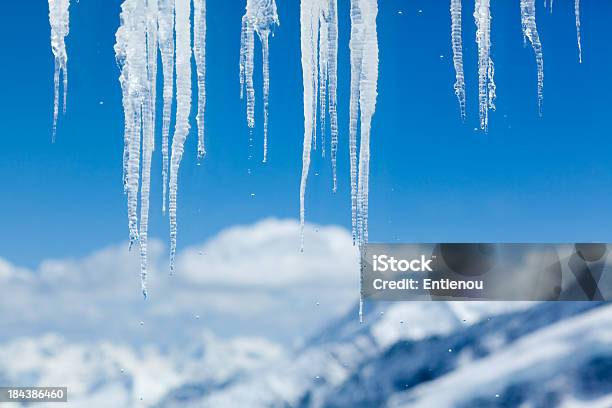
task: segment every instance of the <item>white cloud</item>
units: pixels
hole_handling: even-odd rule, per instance
[[[0,259],[0,309],[2,313],[0,336],[5,339],[18,335],[34,335],[49,331],[80,339],[107,338],[139,343],[150,341],[171,341],[208,329],[225,336],[248,335],[263,335],[275,340],[287,340],[306,335],[335,314],[343,313],[358,297],[358,278],[357,255],[348,232],[340,227],[307,225],[304,252],[299,250],[299,224],[293,220],[265,219],[253,225],[230,227],[201,245],[185,249],[178,254],[176,275],[168,276],[168,256],[164,243],[155,239],[150,244],[149,299],[143,301],[139,288],[139,266],[138,251],[127,252],[127,244],[113,245],[78,259],[54,259],[43,261],[35,272],[16,267]]]
[[[357,270],[357,254],[350,237],[345,229],[332,226],[308,228],[305,234],[305,251],[300,253],[300,237],[298,224],[292,220],[281,221],[273,219],[266,219],[253,226],[237,226],[225,230],[204,245],[187,249],[179,257],[177,262],[179,275],[183,273],[190,284],[208,285],[212,284],[226,287],[273,288],[279,289],[305,285],[319,286],[324,282],[326,286],[333,285],[343,286],[354,277]]]

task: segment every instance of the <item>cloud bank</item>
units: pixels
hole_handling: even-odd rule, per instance
[[[208,329],[222,336],[263,336],[276,341],[287,341],[306,336],[333,315],[344,312],[358,297],[358,277],[357,254],[348,231],[340,227],[308,225],[305,238],[306,246],[303,254],[299,249],[299,224],[294,220],[265,219],[255,224],[228,228],[202,244],[186,248],[178,254],[176,275],[168,276],[167,251],[161,241],[152,240],[150,247],[149,299],[143,300],[139,290],[139,263],[137,251],[128,252],[126,243],[108,246],[79,259],[51,259],[43,262],[34,271],[13,265],[0,258],[0,311],[0,339],[54,332],[80,340],[109,339],[132,343],[175,342]]]

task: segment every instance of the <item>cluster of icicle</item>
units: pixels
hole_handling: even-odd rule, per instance
[[[322,156],[325,157],[326,145],[325,135],[326,131],[326,117],[329,112],[330,119],[331,141],[331,156],[333,179],[333,192],[337,190],[336,158],[338,139],[337,94],[337,61],[338,37],[337,0],[302,0],[300,8],[302,68],[303,75],[304,119],[304,134],[302,171],[300,189],[300,214],[302,245],[305,213],[305,193],[311,158],[311,150],[317,148],[317,117],[319,117],[321,148]]]
[[[496,94],[496,88],[494,80],[494,66],[491,54],[491,23],[490,0],[475,0],[474,17],[477,29],[476,34],[476,41],[478,48],[478,91],[480,128],[486,131],[488,129],[489,111],[495,109],[494,101]],[[466,115],[466,103],[465,78],[463,64],[462,35],[462,0],[450,0],[451,28],[451,37],[453,56],[453,60],[456,76],[454,88],[459,104],[461,118],[464,120]],[[536,51],[536,57],[538,61],[538,102],[541,107],[541,92],[543,81],[543,65],[541,57],[541,47],[535,24],[535,0],[521,0],[521,12],[524,37],[529,39]]]
[[[269,37],[275,25],[280,25],[275,0],[247,0],[246,12],[242,19],[240,59],[240,70],[241,98],[242,100],[246,87],[247,123],[251,130],[255,125],[255,93],[253,83],[254,59],[254,33],[257,33],[261,43],[263,66],[264,143],[263,162],[267,160],[268,107],[269,85]]]
[[[124,172],[124,189],[127,195],[130,245],[139,244],[141,259],[141,281],[143,293],[146,297],[148,221],[151,161],[155,143],[157,60],[159,51],[161,55],[163,78],[162,158],[164,190],[163,212],[166,208],[166,185],[169,177],[169,195],[168,204],[170,223],[170,269],[174,269],[176,246],[177,224],[176,220],[178,173],[184,150],[184,144],[190,129],[189,118],[191,107],[191,59],[192,55],[191,36],[191,0],[124,0],[121,9],[121,24],[116,34],[115,54],[121,70],[119,81],[122,87],[125,122],[123,168]],[[193,49],[198,87],[198,157],[204,156],[205,54],[206,13],[204,0],[193,0],[194,20],[194,40]],[[176,95],[176,108],[175,125],[170,155],[169,140],[172,99]],[[139,197],[140,201],[140,220],[138,214]],[[173,80],[176,80],[176,89],[174,93]]]
[[[377,0],[351,0],[350,13],[351,20],[350,49],[350,64],[351,68],[349,142],[353,242],[362,250],[368,239],[368,196],[371,122],[376,107],[378,72],[378,44],[376,24],[378,9]],[[337,79],[336,75],[338,27],[337,20],[337,0],[302,0],[300,17],[301,23],[301,44],[304,98],[304,125],[303,164],[300,191],[300,217],[303,243],[303,236],[305,209],[305,194],[312,147],[316,149],[317,115],[320,119],[322,154],[325,148],[325,133],[326,101],[330,117],[332,142],[331,146],[334,192],[337,186],[336,177],[337,122],[336,103]],[[362,317],[362,302],[360,302],[360,320]],[[358,131],[360,133],[358,150]]]
[[[54,57],[54,103],[53,118],[52,141],[55,141],[59,109],[59,99],[60,75],[63,83],[63,94],[62,109],[65,114],[66,108],[68,78],[67,73],[67,55],[65,39],[69,32],[69,12],[70,0],[48,0],[49,12],[49,18],[51,29],[51,46]]]
[[[474,16],[477,28],[476,41],[478,46],[479,98],[479,106],[480,126],[484,131],[488,129],[489,111],[495,109],[494,101],[496,89],[494,81],[494,68],[491,56],[491,23],[490,0],[475,0]],[[521,23],[524,40],[529,40],[534,52],[537,66],[537,90],[538,112],[542,116],[544,76],[544,63],[542,47],[536,23],[536,5],[535,0],[520,0]],[[450,0],[451,28],[451,36],[453,55],[453,60],[456,76],[456,81],[454,87],[459,104],[461,118],[465,119],[466,102],[465,97],[465,84],[463,64],[461,17],[462,7],[461,0]],[[577,38],[579,62],[582,62],[582,54],[580,24],[580,0],[574,0],[574,9]],[[553,0],[549,3],[545,0],[544,7],[550,6],[551,13],[553,8]]]

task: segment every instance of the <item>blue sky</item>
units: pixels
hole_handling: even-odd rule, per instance
[[[464,45],[469,119],[462,125],[452,87],[454,80],[450,44],[450,19],[447,2],[380,0],[378,23],[380,54],[379,98],[373,123],[370,207],[370,241],[496,241],[517,242],[610,241],[612,237],[612,176],[610,107],[612,56],[607,50],[607,34],[612,4],[585,2],[582,7],[583,64],[578,64],[572,2],[556,2],[552,16],[538,3],[538,23],[545,51],[544,117],[537,117],[535,61],[531,49],[523,47],[518,2],[493,1],[493,55],[498,93],[497,111],[491,115],[489,134],[477,133],[476,54],[471,4],[464,0]],[[6,39],[0,75],[4,78],[0,106],[2,197],[0,201],[0,224],[3,229],[0,256],[21,265],[32,266],[49,257],[76,257],[127,238],[126,206],[121,179],[123,117],[117,67],[113,56],[114,35],[118,25],[120,1],[82,1],[71,5],[71,32],[67,39],[69,79],[68,113],[60,119],[56,144],[51,144],[53,58],[50,50],[47,2],[8,2],[1,17],[0,36]],[[238,65],[242,1],[208,1],[206,138],[208,157],[197,167],[195,132],[190,133],[179,178],[179,248],[204,240],[230,225],[249,223],[268,216],[297,218],[303,127],[298,1],[278,1],[280,25],[271,41],[271,70],[269,162],[262,166],[261,68],[256,54],[257,124],[251,149],[243,102],[239,98]],[[339,103],[340,133],[338,194],[331,194],[330,162],[314,159],[307,196],[307,218],[317,223],[350,226],[350,202],[348,186],[348,0],[340,0]],[[158,144],[153,165],[151,234],[166,241],[168,234],[167,218],[161,215],[161,152]]]

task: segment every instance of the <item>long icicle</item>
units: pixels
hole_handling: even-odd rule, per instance
[[[268,101],[269,87],[269,47],[268,40],[274,26],[280,24],[279,22],[275,0],[247,0],[246,11],[242,19],[242,24],[240,58],[240,73],[241,97],[242,99],[246,88],[246,98],[247,124],[250,129],[254,128],[255,124],[255,93],[253,84],[254,58],[254,34],[256,32],[262,44],[264,87],[263,91],[264,97],[264,153],[263,162],[267,160]]]
[[[582,57],[581,36],[581,32],[580,11],[580,0],[575,0],[574,9],[575,7],[575,20],[576,24],[577,42],[579,54],[579,62],[582,63]]]
[[[303,144],[302,169],[300,187],[300,226],[301,248],[303,251],[304,237],[305,209],[305,195],[311,158],[311,151],[313,143],[313,136],[316,131],[316,122],[317,86],[315,80],[316,76],[317,58],[317,41],[319,25],[319,19],[320,3],[316,0],[302,0],[300,6],[301,46],[301,55],[303,82],[304,120],[304,139]]]
[[[178,173],[184,150],[184,145],[190,128],[189,121],[191,106],[191,47],[190,0],[175,0],[175,14],[176,24],[175,28],[176,40],[176,90],[177,104],[175,130],[173,135],[170,165],[169,200],[170,236],[170,269],[174,272],[177,238],[177,218],[176,213],[177,207]]]
[[[535,0],[521,0],[520,4],[521,10],[521,17],[523,34],[530,42],[535,53],[537,69],[537,87],[538,109],[539,115],[542,116],[543,96],[544,66],[542,47],[537,28],[536,21],[536,9]]]
[[[491,55],[491,39],[490,35],[491,29],[490,0],[476,0],[475,5],[474,17],[477,26],[476,39],[478,47],[479,65],[479,105],[480,127],[486,132],[488,128],[489,111],[495,109],[494,101],[496,89],[494,81],[494,67]]]
[[[67,54],[65,42],[65,38],[69,33],[69,12],[70,0],[48,0],[49,12],[49,18],[51,29],[51,46],[54,57],[54,106],[53,115],[52,142],[55,142],[59,109],[59,98],[60,76],[62,77],[63,87],[63,98],[62,109],[64,114],[66,111],[67,89],[68,84],[67,63]]]
[[[141,287],[143,295],[147,296],[146,282],[148,265],[148,227],[149,209],[151,164],[154,147],[156,108],[156,91],[158,36],[158,7],[157,0],[147,0],[146,13],[147,75],[142,112],[142,179],[140,195],[141,200],[140,217],[140,229],[139,233],[141,262]]]
[[[466,105],[465,84],[463,63],[462,40],[462,7],[461,0],[451,0],[450,12],[451,16],[451,35],[453,55],[453,62],[456,75],[456,81],[454,85],[455,93],[459,104],[461,120],[465,120],[466,114]]]
[[[205,63],[206,51],[206,0],[193,0],[194,12],[194,45],[193,49],[196,66],[198,93],[198,105],[196,118],[198,130],[198,158],[202,159],[206,153],[204,141],[204,121],[206,98],[205,79],[206,67]]]
[[[148,79],[147,64],[146,17],[145,0],[125,0],[121,7],[121,24],[116,35],[115,53],[121,72],[119,80],[122,88],[125,122],[124,149],[124,187],[127,195],[130,244],[130,248],[139,241],[138,220],[138,203],[141,135],[143,119],[143,110],[147,88],[146,83]]]
[[[322,0],[320,5],[318,45],[318,73],[319,77],[318,81],[319,85],[318,91],[319,95],[319,122],[321,145],[321,154],[324,159],[326,151],[325,145],[326,117],[327,113],[325,109],[327,105],[328,71],[329,64],[328,59],[329,53],[328,49],[329,43],[329,26],[327,21],[329,14],[329,0]]]
[[[349,114],[349,145],[350,167],[351,201],[352,238],[354,245],[357,241],[357,140],[360,87],[360,81],[362,66],[364,37],[365,33],[362,20],[361,11],[357,0],[351,0],[351,33],[349,45],[350,51],[350,64],[351,68],[350,91]]]
[[[337,162],[338,128],[337,105],[337,63],[338,37],[337,0],[328,0],[329,3],[327,24],[328,38],[328,54],[327,63],[328,69],[327,73],[328,77],[328,90],[327,90],[330,120],[331,146],[330,145],[332,166],[333,192],[337,192]]]
[[[163,108],[162,131],[162,179],[163,186],[162,212],[165,213],[166,207],[168,179],[169,163],[169,137],[174,89],[174,22],[175,24],[174,0],[159,0],[158,31],[158,35],[159,47],[161,55],[163,78]]]
[[[377,0],[351,0],[351,37],[350,41],[351,61],[350,135],[351,169],[351,182],[353,213],[353,236],[357,243],[362,258],[368,239],[369,173],[371,121],[376,108],[378,72],[378,42],[376,28],[376,19],[378,11]],[[359,164],[357,175],[356,150],[357,128],[358,119],[360,132]],[[360,321],[363,321],[363,296],[360,296],[359,315]],[[361,268],[364,268],[362,259]]]
[[[264,138],[263,163],[266,163],[267,159],[268,131],[268,120],[269,98],[269,89],[270,85],[269,70],[269,36],[270,32],[267,30],[262,32],[260,36],[262,50],[263,80],[263,104],[264,126]]]
[[[338,38],[337,15],[337,0],[302,0],[300,8],[302,67],[304,86],[304,138],[302,175],[300,187],[300,205],[301,241],[303,250],[303,232],[305,219],[305,195],[311,158],[311,150],[317,148],[316,134],[317,130],[317,108],[318,110],[322,157],[326,155],[326,117],[329,112],[330,119],[331,139],[331,156],[333,180],[333,191],[337,191],[336,160],[338,137],[337,102],[337,46]]]

